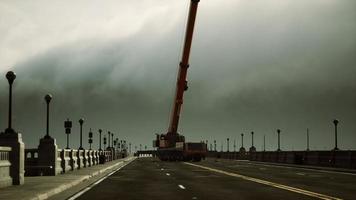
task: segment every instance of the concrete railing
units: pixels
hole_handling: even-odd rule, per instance
[[[211,157],[227,159],[252,160],[250,161],[268,162],[279,163],[292,164],[309,165],[327,167],[345,168],[352,169],[356,169],[356,151],[348,151],[341,150],[337,151],[273,151],[251,152],[247,152],[243,153],[239,152],[220,152],[212,151],[208,152],[207,157]]]
[[[61,164],[62,172],[63,173],[70,171],[72,169],[71,164],[71,156],[70,158],[71,150],[69,149],[63,149],[60,153]]]
[[[70,152],[70,160],[71,170],[73,171],[78,169],[78,165],[77,160],[78,162],[77,153],[78,150],[72,149]]]
[[[25,176],[47,176],[56,175],[60,173],[66,173],[66,172],[80,169],[100,164],[114,160],[114,159],[123,158],[122,154],[119,152],[115,152],[115,153],[111,150],[102,151],[92,150],[61,149],[57,149],[56,154],[50,154],[42,153],[47,155],[41,155],[41,152],[39,149],[25,149]],[[50,156],[53,155],[56,157],[48,159],[48,163],[39,162],[39,157]],[[55,164],[50,161],[55,159]],[[48,170],[48,168],[52,169],[54,170]]]
[[[39,175],[38,170],[38,150],[37,148],[35,149],[25,149],[25,176],[35,176]]]
[[[9,155],[11,151],[11,147],[4,147],[0,146],[0,188],[2,187],[6,187],[12,185],[12,179],[10,175],[10,170],[11,164],[9,159]]]
[[[84,151],[82,150],[78,150],[77,153],[76,157],[77,156],[78,169],[84,168],[85,167],[84,156]]]

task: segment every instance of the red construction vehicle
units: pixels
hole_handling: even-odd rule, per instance
[[[182,56],[182,59],[179,65],[179,73],[178,71],[176,90],[170,121],[168,132],[166,134],[156,135],[156,139],[154,142],[154,147],[157,147],[157,156],[162,160],[168,160],[173,161],[177,160],[182,161],[182,160],[186,161],[190,160],[199,161],[206,156],[207,150],[207,144],[202,142],[198,143],[186,143],[184,136],[177,133],[179,118],[180,113],[183,102],[183,94],[188,88],[186,79],[187,75],[187,70],[189,66],[189,58],[196,14],[197,10],[198,4],[200,0],[191,0],[190,5],[189,14],[187,24],[184,44]]]

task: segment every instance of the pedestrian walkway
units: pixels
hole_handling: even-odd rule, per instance
[[[55,176],[45,176],[25,177],[25,184],[18,186],[12,186],[5,188],[0,188],[0,200],[43,200],[48,198],[65,190],[75,186],[83,182],[95,177],[99,175],[107,174],[117,169],[126,165],[136,158],[131,156],[123,159],[116,160],[100,165],[93,166],[89,168],[85,168],[78,170],[73,171]]]

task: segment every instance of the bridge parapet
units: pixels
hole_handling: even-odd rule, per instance
[[[0,188],[5,187],[12,185],[12,179],[10,175],[10,169],[11,165],[10,161],[10,157],[9,155],[11,151],[11,147],[4,147],[0,146]]]
[[[62,173],[68,172],[69,171],[72,169],[71,164],[71,156],[70,158],[71,150],[69,149],[62,149],[62,151],[60,153],[61,165],[62,169]]]
[[[311,165],[315,166],[328,167],[345,168],[352,169],[356,169],[356,151],[330,150],[332,151],[274,151],[246,152],[242,156],[241,152],[223,152],[209,151],[206,157],[211,157],[227,159],[247,160],[263,162],[281,163],[290,164]]]

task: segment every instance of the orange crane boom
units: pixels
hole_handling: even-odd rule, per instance
[[[183,103],[183,99],[184,91],[188,90],[187,82],[186,77],[187,79],[187,70],[189,66],[189,59],[194,27],[195,21],[199,0],[191,0],[189,12],[187,25],[186,29],[185,38],[182,56],[182,59],[179,65],[179,70],[177,78],[176,89],[172,112],[171,113],[170,122],[167,134],[177,134],[180,113],[181,111],[181,107]]]

